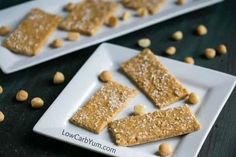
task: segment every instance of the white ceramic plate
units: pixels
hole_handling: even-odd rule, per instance
[[[113,28],[103,27],[101,31],[95,36],[91,37],[82,36],[80,41],[72,42],[65,41],[65,45],[62,47],[57,49],[53,49],[48,46],[51,41],[55,38],[65,38],[67,35],[67,33],[62,31],[57,30],[52,36],[49,40],[47,44],[40,54],[34,57],[28,57],[20,55],[15,54],[11,52],[4,47],[0,46],[0,67],[4,73],[10,73],[32,66],[49,60],[75,51],[95,44],[103,41],[123,35],[128,33],[148,26],[185,13],[201,8],[211,5],[218,2],[223,0],[186,0],[186,4],[182,6],[175,5],[175,0],[167,0],[167,5],[160,13],[153,16],[149,16],[144,18],[141,18],[133,16],[128,20],[124,22],[120,22],[118,28]],[[62,11],[63,6],[69,2],[66,0],[36,0],[19,5],[0,11],[0,25],[8,25],[13,30],[24,16],[33,8],[36,7],[42,8],[42,9],[51,13],[55,13],[64,17],[66,13]],[[125,8],[121,8],[117,13],[118,17],[122,14]],[[0,36],[0,43],[5,39]],[[82,0],[72,0],[75,2],[79,2]],[[132,15],[135,13],[131,11]]]
[[[114,145],[106,129],[99,135],[91,133],[81,128],[75,126],[69,123],[68,120],[73,114],[80,107],[94,94],[96,90],[100,88],[102,84],[98,79],[99,73],[104,70],[110,70],[113,74],[114,80],[129,87],[136,88],[119,70],[119,65],[125,61],[136,55],[138,51],[123,47],[110,44],[102,44],[77,73],[71,81],[54,102],[33,128],[35,132],[82,147],[109,155],[124,157],[130,156],[143,157],[155,157],[158,145],[163,142],[167,142],[171,144],[174,150],[173,157],[196,157],[206,137],[234,87],[236,82],[236,78],[233,76],[212,70],[193,65],[191,65],[163,57],[159,57],[161,61],[190,91],[196,92],[200,96],[201,102],[198,104],[190,107],[199,120],[202,126],[201,130],[185,136],[173,138],[132,147],[119,147]],[[123,117],[127,117],[132,111],[135,104],[146,104],[148,113],[149,112],[156,110],[155,106],[140,92],[139,96],[134,99],[125,110],[120,113],[115,119],[119,119]],[[179,101],[169,107],[175,107],[183,104],[183,101]]]

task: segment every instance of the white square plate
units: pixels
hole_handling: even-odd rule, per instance
[[[51,41],[56,38],[66,38],[67,34],[66,32],[58,30],[51,37],[46,45],[40,54],[34,57],[29,57],[15,54],[0,45],[0,67],[4,73],[10,73],[32,66],[49,60],[75,51],[98,43],[103,41],[123,35],[128,33],[151,25],[191,11],[211,5],[223,0],[186,0],[186,4],[182,6],[175,5],[175,0],[168,0],[166,5],[161,12],[153,16],[149,16],[144,18],[133,16],[128,20],[124,22],[121,21],[118,26],[119,27],[113,28],[103,27],[101,31],[96,35],[92,37],[81,36],[81,40],[74,42],[65,41],[64,46],[57,49],[53,49],[48,46]],[[0,25],[7,25],[13,30],[28,12],[33,8],[37,7],[49,12],[57,14],[65,18],[66,13],[62,11],[63,6],[69,1],[67,0],[36,0],[19,5],[0,11]],[[118,17],[122,14],[125,9],[121,7],[117,13]],[[0,37],[0,44],[4,39],[4,37]],[[71,0],[75,2],[79,2],[82,0]],[[136,12],[129,11],[133,14]]]
[[[123,47],[105,43],[100,46],[77,73],[71,81],[33,128],[35,132],[82,147],[109,155],[125,157],[129,156],[144,157],[156,157],[157,146],[162,142],[167,142],[171,144],[174,150],[172,157],[181,157],[185,156],[192,157],[196,157],[206,137],[234,87],[236,82],[236,78],[233,76],[219,72],[169,59],[163,57],[159,57],[161,61],[190,91],[195,91],[200,97],[202,101],[198,104],[190,107],[200,121],[202,127],[201,130],[187,135],[183,136],[131,147],[119,147],[114,144],[113,143],[106,128],[100,135],[91,133],[79,127],[77,127],[69,123],[68,120],[76,111],[80,107],[100,88],[102,84],[98,79],[99,73],[104,70],[110,70],[113,74],[114,80],[129,87],[136,88],[134,84],[129,81],[119,70],[119,65],[134,56],[137,55],[138,51]],[[134,99],[125,110],[120,113],[115,119],[119,119],[123,117],[127,117],[132,111],[135,104],[146,104],[148,113],[157,109],[140,91],[139,96]],[[169,107],[175,107],[183,104],[183,101],[179,101]]]

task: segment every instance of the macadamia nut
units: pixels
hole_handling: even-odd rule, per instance
[[[137,15],[141,17],[144,17],[148,15],[149,13],[147,9],[148,8],[140,8],[138,9],[137,10]]]
[[[44,102],[41,98],[37,97],[36,97],[32,99],[31,102],[31,107],[37,109],[41,108],[44,104]]]
[[[63,46],[64,45],[64,41],[61,39],[57,39],[53,40],[53,42],[51,44],[52,47],[54,48],[58,48]]]
[[[3,122],[5,117],[3,113],[3,112],[0,111],[0,122]]]
[[[112,73],[109,71],[105,71],[101,72],[101,74],[99,75],[99,79],[103,82],[107,82],[112,80]]]
[[[177,41],[178,41],[183,39],[183,35],[182,31],[177,31],[172,34],[172,39],[176,40]]]
[[[144,115],[145,113],[146,106],[142,105],[135,105],[134,108],[134,115]]]
[[[67,38],[67,40],[72,41],[76,41],[80,39],[80,33],[76,32],[69,32]]]
[[[56,84],[60,84],[64,83],[65,78],[63,73],[59,72],[56,72],[54,75],[53,79],[53,83]]]
[[[190,57],[185,57],[184,60],[185,63],[191,64],[195,64],[194,58],[189,56]]]
[[[171,145],[166,143],[163,143],[159,145],[159,154],[164,157],[171,155],[172,151],[172,149]]]
[[[200,25],[198,26],[196,32],[197,30],[198,35],[202,36],[207,34],[208,30],[207,30],[206,26],[202,25]]]
[[[130,17],[130,12],[126,11],[125,11],[122,16],[121,18],[124,22],[125,21]]]
[[[0,36],[7,36],[5,35],[9,34],[10,30],[8,26],[1,26],[0,29]]]
[[[147,38],[143,38],[143,39],[138,40],[138,45],[143,48],[146,48],[150,46],[151,44],[151,40]]]
[[[176,3],[176,4],[180,5],[184,5],[185,4],[185,0],[177,0]]]
[[[176,48],[173,46],[169,47],[168,47],[165,52],[166,52],[167,55],[172,56],[176,54]]]
[[[193,92],[194,93],[190,93],[190,96],[189,94],[187,102],[191,104],[195,104],[199,103],[200,99],[198,95],[197,94]]]
[[[108,21],[107,25],[110,27],[116,27],[118,25],[119,21],[117,17],[115,16],[111,16]]]
[[[227,49],[226,45],[222,44],[220,44],[217,48],[217,53],[220,54],[226,54],[227,53]]]
[[[212,48],[208,48],[206,49],[205,50],[205,56],[207,59],[211,59],[215,57],[216,55],[216,51]]]
[[[0,94],[2,94],[4,90],[2,86],[0,86]]]
[[[28,98],[28,92],[24,90],[21,90],[17,92],[16,96],[16,100],[20,102],[26,101]]]

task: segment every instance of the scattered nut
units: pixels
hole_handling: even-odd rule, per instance
[[[138,45],[143,48],[146,48],[150,46],[151,44],[151,40],[147,38],[143,38],[143,39],[138,40]]]
[[[65,79],[64,74],[60,72],[56,72],[54,75],[53,79],[53,83],[56,84],[62,84],[63,83]]]
[[[130,12],[126,11],[125,11],[122,16],[121,18],[123,21],[127,20],[130,16]]]
[[[36,109],[40,108],[44,105],[44,101],[40,98],[38,97],[36,97],[32,99],[31,102],[31,107]]]
[[[185,4],[185,0],[177,0],[176,3],[176,4],[180,5],[184,5]]]
[[[64,6],[64,10],[70,12],[76,7],[76,4],[74,3],[70,2],[68,3]]]
[[[149,13],[147,9],[148,8],[140,8],[138,9],[137,10],[137,15],[141,17],[144,17],[148,15]]]
[[[107,24],[109,27],[116,27],[117,26],[119,21],[117,17],[115,16],[111,16],[108,21]]]
[[[194,57],[185,57],[184,60],[185,63],[191,64],[195,64],[195,62],[193,58]]]
[[[177,31],[172,34],[172,39],[173,39],[177,41],[184,39],[183,38],[183,33],[181,31]]]
[[[195,93],[193,92],[194,93],[190,93],[190,95],[188,97],[187,102],[191,104],[197,104],[200,100],[199,96]]]
[[[135,105],[134,108],[134,115],[144,115],[145,113],[146,106],[142,105]]]
[[[5,117],[3,113],[3,112],[0,111],[0,122],[3,122]]]
[[[205,50],[205,56],[207,59],[211,59],[215,57],[216,55],[216,51],[212,48],[208,48],[206,49]]]
[[[112,73],[109,71],[104,71],[99,75],[99,79],[104,82],[107,82],[112,80]]]
[[[4,90],[2,86],[0,86],[0,94],[2,94]]]
[[[26,101],[28,98],[28,92],[24,90],[21,90],[17,92],[16,96],[16,100],[20,102]]]
[[[172,149],[171,145],[166,143],[163,143],[159,145],[159,154],[164,157],[170,155],[172,153]]]
[[[9,27],[7,26],[1,26],[0,29],[0,36],[4,36],[8,34],[10,31]]]
[[[166,52],[167,55],[172,56],[176,54],[176,48],[173,46],[169,47],[168,47],[165,52]]]
[[[226,54],[227,53],[227,49],[226,45],[222,44],[220,44],[217,48],[217,53],[220,54]]]
[[[76,41],[80,39],[80,33],[76,32],[69,32],[67,38],[67,40],[72,41]]]
[[[202,25],[199,25],[196,30],[198,34],[198,35],[202,36],[207,34],[208,30],[207,30],[206,26]]]
[[[64,44],[63,40],[61,39],[57,39],[53,40],[53,42],[51,44],[52,47],[54,48],[58,48],[63,46]]]

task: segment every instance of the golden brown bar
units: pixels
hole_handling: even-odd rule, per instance
[[[177,136],[187,134],[196,131],[200,129],[200,125],[198,121],[192,113],[187,105],[183,105],[183,106],[175,108],[164,110],[157,111],[140,116],[133,116],[123,119],[114,121],[109,124],[109,130],[111,134],[114,138],[116,144],[122,146],[130,146],[142,144],[159,140]]]
[[[90,131],[98,134],[99,133],[106,127],[109,122],[111,122],[114,117],[128,105],[128,101],[136,96],[137,92],[136,90],[127,87],[112,81],[109,82],[104,84],[104,85],[100,90],[96,92],[94,96],[80,109],[71,117],[70,122],[74,124],[75,125],[82,127]]]
[[[128,77],[135,83],[136,83],[139,88],[154,102],[156,106],[160,108],[164,107],[181,99],[185,98],[188,94],[188,92],[186,88],[165,68],[154,54],[149,49],[145,49],[140,53],[126,62],[121,65],[121,68]]]
[[[60,23],[59,27],[64,30],[69,31],[77,31],[83,34],[88,35],[95,35],[97,32],[103,25],[114,13],[118,7],[118,4],[114,3],[110,1],[100,0],[86,0],[77,5],[75,9],[73,9],[71,13]]]
[[[7,39],[3,42],[3,46],[16,53],[25,55],[29,56],[33,56],[39,53],[39,52],[43,47],[47,41],[48,37],[55,31],[61,19],[59,16],[47,13],[40,9],[36,8],[31,10],[25,18],[20,24],[15,31],[12,32]]]
[[[152,14],[154,14],[160,11],[160,10],[163,6],[165,4],[165,0],[122,0],[122,3],[125,7],[133,9],[145,8]]]

